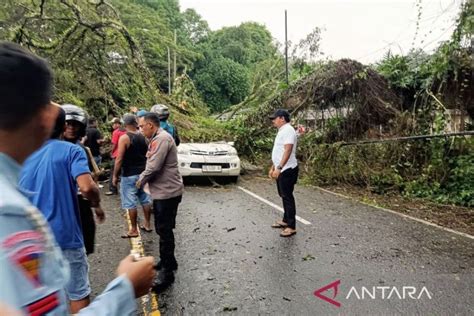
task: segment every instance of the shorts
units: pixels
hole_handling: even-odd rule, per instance
[[[136,209],[140,205],[146,205],[152,203],[150,196],[144,192],[143,188],[139,189],[135,185],[139,178],[139,174],[127,177],[121,177],[121,183],[120,188],[122,208],[125,209]]]
[[[70,277],[69,281],[66,286],[65,290],[69,300],[75,301],[83,299],[90,295],[91,291],[88,273],[89,271],[89,265],[87,259],[86,253],[84,248],[77,248],[75,249],[62,249],[63,254],[70,266]]]

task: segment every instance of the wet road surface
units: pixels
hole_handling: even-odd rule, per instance
[[[297,223],[298,234],[290,238],[279,237],[280,230],[271,228],[270,224],[283,215],[270,204],[281,205],[274,183],[265,179],[241,180],[237,185],[214,187],[210,185],[188,186],[178,212],[176,234],[176,254],[179,264],[175,284],[159,297],[160,312],[165,315],[225,314],[236,315],[282,314],[287,315],[329,315],[343,314],[360,315],[405,314],[474,315],[474,240],[326,193],[313,188],[298,186],[295,192],[298,216],[311,224]],[[106,282],[112,279],[118,261],[130,251],[129,242],[118,237],[125,229],[124,218],[120,215],[118,197],[104,199],[108,213],[107,223],[99,227],[97,251],[91,258],[91,280],[95,294],[104,287]],[[158,255],[158,235],[142,233],[146,254]],[[320,291],[320,298],[314,295],[315,291],[331,283],[332,287]],[[269,202],[265,203],[238,187],[244,188]]]

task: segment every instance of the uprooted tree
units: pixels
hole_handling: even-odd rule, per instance
[[[0,38],[17,42],[48,59],[55,71],[55,91],[56,101],[63,103],[73,103],[83,106],[92,114],[104,121],[109,114],[118,114],[131,105],[151,104],[162,97],[150,73],[143,60],[140,49],[126,28],[121,22],[115,9],[105,1],[79,1],[63,0],[47,1],[5,0],[0,5],[2,13],[2,28],[0,28]]]

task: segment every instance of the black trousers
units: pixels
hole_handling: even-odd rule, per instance
[[[110,170],[109,187],[109,191],[115,193],[115,194],[118,193],[118,190],[116,186],[114,186],[112,180],[114,171],[115,159],[112,159],[112,164]]]
[[[178,265],[174,254],[175,246],[175,240],[173,230],[176,224],[176,218],[178,206],[182,199],[182,195],[168,199],[160,200],[153,200],[154,218],[155,229],[160,238],[159,242],[161,266],[165,272],[171,272]]]
[[[281,173],[277,180],[277,187],[279,196],[282,198],[284,211],[283,222],[287,223],[290,228],[295,229],[296,225],[296,208],[295,201],[293,193],[295,184],[297,183],[299,169],[296,166],[295,168],[287,169]]]

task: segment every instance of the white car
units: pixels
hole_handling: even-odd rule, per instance
[[[241,164],[236,150],[231,144],[222,142],[222,143],[217,142],[215,143],[181,143],[178,147],[178,159],[179,171],[183,177],[192,176],[221,176],[232,177],[235,182],[237,180],[241,170]]]

